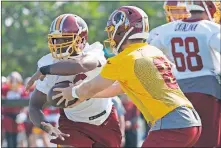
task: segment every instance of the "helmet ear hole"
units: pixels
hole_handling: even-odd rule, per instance
[[[128,11],[128,14],[131,15],[132,15],[132,13],[129,9]]]

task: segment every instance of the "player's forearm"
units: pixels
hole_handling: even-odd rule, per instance
[[[113,85],[115,84],[112,85],[106,89],[100,92],[93,96],[93,98],[104,98],[115,97],[116,96],[124,93],[119,84]]]
[[[91,98],[98,92],[92,87],[94,86],[90,83],[83,83],[76,88],[76,93],[78,97],[84,100],[87,99]]]
[[[41,128],[41,122],[45,122],[44,117],[44,115],[42,111],[43,106],[47,101],[46,97],[48,97],[45,94],[36,89],[35,88],[34,92],[33,92],[29,102],[29,115],[30,119],[34,125]]]
[[[67,60],[69,61],[62,61],[54,64],[41,67],[40,70],[43,73],[41,74],[47,75],[45,74],[54,75],[61,75],[65,76],[70,75],[74,75],[87,71],[87,70],[82,64],[77,61],[73,61]]]
[[[33,106],[30,106],[29,109],[29,117],[33,124],[38,127],[41,127],[41,122],[45,122],[44,119],[44,115],[41,109],[38,108]]]
[[[60,75],[64,76],[71,75],[75,75],[80,73],[84,73],[92,70],[96,68],[101,66],[101,64],[98,59],[94,56],[88,55],[86,55],[81,58],[83,59],[74,59],[62,60],[57,63],[51,64],[53,65],[44,66],[40,68],[40,72],[44,75],[50,74],[51,75]]]
[[[97,95],[97,93],[102,91],[111,86],[116,81],[114,80],[106,79],[104,78],[100,75],[98,75],[98,76],[91,80],[86,82],[84,82],[81,84],[72,88],[72,96],[75,98],[80,98],[81,100],[88,99],[93,97],[93,99],[96,93]]]

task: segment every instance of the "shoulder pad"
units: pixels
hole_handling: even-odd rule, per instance
[[[201,23],[202,25],[206,25],[206,29],[207,27],[209,31],[210,30],[213,34],[214,33],[220,32],[220,24],[218,24],[214,22],[206,20],[202,20]]]
[[[96,42],[94,43],[88,46],[90,47],[88,48],[83,52],[87,53],[90,53],[98,55],[100,55],[104,56],[103,47],[103,46],[100,42]]]
[[[53,64],[54,60],[54,59],[51,54],[48,54],[42,57],[42,58],[38,60],[37,64],[39,68],[43,66],[44,66],[48,65]]]

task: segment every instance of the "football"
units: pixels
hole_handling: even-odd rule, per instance
[[[65,108],[65,102],[64,100],[61,104],[57,105],[57,103],[60,99],[62,97],[56,98],[58,99],[52,100],[52,98],[53,96],[60,93],[61,92],[55,91],[52,90],[55,88],[62,88],[69,87],[69,83],[71,82],[67,81],[64,81],[62,82],[56,83],[50,90],[47,96],[47,100],[49,104],[55,107],[61,108]],[[68,106],[71,105],[73,105],[77,100],[78,99],[74,99],[68,102]]]

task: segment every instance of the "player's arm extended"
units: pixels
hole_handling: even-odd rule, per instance
[[[93,98],[105,98],[117,96],[117,95],[122,94],[124,93],[120,86],[119,82],[116,81],[116,82],[109,87],[93,96]]]
[[[112,80],[104,78],[100,75],[98,75],[98,76],[91,80],[86,82],[84,82],[81,84],[72,88],[72,96],[75,98],[81,98],[79,99],[83,100],[94,97],[97,93],[102,91],[111,86],[115,81],[116,80]],[[106,95],[106,97],[111,97],[112,95],[110,96]]]
[[[102,62],[98,60],[98,58],[92,55],[84,55],[84,57],[80,60],[71,59],[65,60],[61,60],[60,62],[53,64],[45,66],[40,67],[36,72],[31,78],[27,84],[26,86],[26,90],[29,90],[32,85],[33,85],[35,81],[39,79],[43,80],[46,75],[59,75],[63,76],[74,75],[81,73],[84,73],[92,70],[98,67],[102,66]]]
[[[29,102],[29,115],[30,119],[35,126],[40,127],[41,127],[41,122],[45,122],[44,119],[44,115],[42,111],[43,106],[47,101],[46,94],[43,93],[36,89],[35,88],[34,92],[33,92]]]
[[[66,60],[62,60],[59,62],[55,63],[51,65],[44,66],[40,68],[40,72],[44,75],[61,75],[65,76],[70,75],[75,75],[80,73],[84,73],[92,70],[101,65],[99,61],[95,56],[90,55],[86,55],[80,60],[70,59]]]

